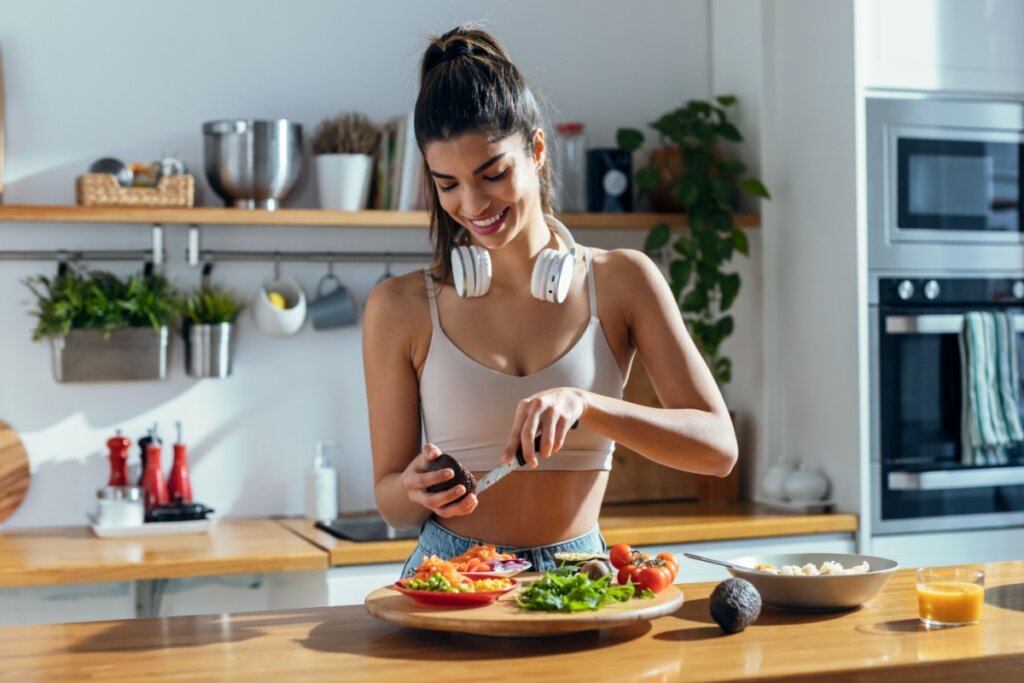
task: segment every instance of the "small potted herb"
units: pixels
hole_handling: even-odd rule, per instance
[[[79,382],[165,379],[167,370],[168,329],[177,314],[177,294],[165,276],[139,273],[123,279],[108,272],[90,271],[79,264],[72,264],[54,277],[36,276],[24,282],[36,298],[36,307],[31,313],[38,319],[32,337],[35,342],[47,338],[51,341],[54,377],[59,382]]]
[[[312,150],[315,157],[321,208],[354,211],[365,209],[368,201],[373,167],[373,155],[377,149],[380,138],[380,128],[371,122],[364,115],[352,112],[338,115],[321,122],[315,130],[312,142]]]
[[[225,378],[230,375],[232,366],[233,326],[243,305],[241,298],[229,291],[217,286],[195,289],[181,300],[182,331],[185,342],[185,366],[187,376],[202,378]]]

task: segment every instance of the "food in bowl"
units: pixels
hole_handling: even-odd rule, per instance
[[[785,565],[780,568],[770,563],[758,563],[753,569],[760,571],[788,576],[806,576],[864,574],[870,570],[870,565],[866,561],[849,568],[845,568],[839,562],[826,560],[819,566],[813,563],[808,563],[801,566],[793,564]]]

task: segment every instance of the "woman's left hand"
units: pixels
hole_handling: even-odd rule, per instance
[[[567,434],[573,424],[580,420],[587,407],[586,391],[571,387],[560,387],[542,391],[519,401],[511,434],[501,459],[502,464],[514,461],[517,448],[521,446],[527,465],[533,469],[537,466],[540,458],[547,458],[561,449]],[[540,450],[534,450],[535,440],[539,436]]]

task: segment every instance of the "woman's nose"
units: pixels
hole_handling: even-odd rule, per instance
[[[467,188],[462,198],[462,210],[465,216],[472,218],[476,218],[483,217],[491,202],[487,193],[483,191]]]

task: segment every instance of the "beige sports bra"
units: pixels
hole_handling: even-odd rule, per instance
[[[498,466],[512,428],[518,401],[545,389],[569,386],[616,398],[622,397],[624,379],[605,337],[597,313],[596,293],[590,250],[584,250],[589,296],[590,317],[585,331],[567,352],[545,368],[525,376],[510,375],[490,368],[469,357],[448,338],[441,326],[433,283],[428,272],[424,270],[432,325],[432,338],[420,379],[420,404],[426,440],[457,459],[472,472],[488,471]],[[611,440],[582,426],[568,434],[562,449],[546,460],[542,460],[536,470],[610,470],[614,445]]]

